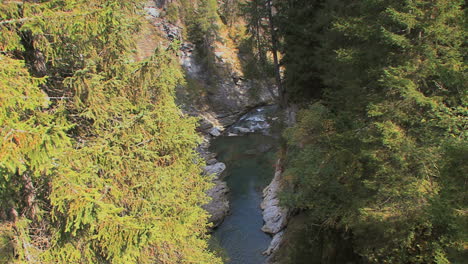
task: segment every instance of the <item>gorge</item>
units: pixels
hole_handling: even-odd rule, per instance
[[[378,264],[382,263],[433,264],[463,264],[468,258],[467,129],[466,4],[461,0],[153,0],[8,0],[0,1],[0,263],[155,264]]]

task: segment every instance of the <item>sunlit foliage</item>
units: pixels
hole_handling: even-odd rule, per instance
[[[194,150],[199,139],[195,132],[196,120],[183,115],[174,102],[174,87],[181,82],[183,77],[171,47],[160,47],[151,57],[141,61],[135,61],[135,35],[144,21],[140,1],[63,1],[53,0],[49,1],[0,1],[0,193],[1,212],[0,219],[0,261],[11,263],[220,263],[207,249],[206,238],[207,216],[200,206],[207,201],[205,192],[209,186],[209,179],[201,175],[202,162]]]

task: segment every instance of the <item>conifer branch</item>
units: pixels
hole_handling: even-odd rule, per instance
[[[100,9],[96,10],[94,10],[89,12],[81,13],[77,13],[68,11],[58,12],[53,16],[45,16],[41,17],[44,20],[55,18],[71,17],[84,16],[90,15],[98,12],[102,10]],[[37,19],[40,17],[26,17],[24,18],[11,19],[0,21],[0,25],[18,23],[20,23],[31,20]]]
[[[144,141],[143,141],[134,145],[134,147],[138,147],[147,143],[151,142],[152,140],[153,139],[149,139]]]
[[[32,19],[30,18],[23,18],[19,19],[12,19],[0,21],[0,25],[9,24],[17,23],[21,23]]]
[[[20,97],[23,99],[37,98],[41,98],[49,100],[68,100],[73,98],[71,97],[35,97],[25,96]]]

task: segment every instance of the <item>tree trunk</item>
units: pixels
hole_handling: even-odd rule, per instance
[[[273,20],[272,7],[271,0],[266,0],[268,16],[269,18],[269,22],[271,38],[272,50],[273,55],[275,72],[275,76],[278,88],[279,103],[281,108],[284,109],[288,106],[287,105],[286,94],[283,86],[280,73],[280,69],[277,52],[278,52],[278,44],[275,29]]]
[[[30,174],[26,172],[22,174],[22,178],[24,186],[24,202],[26,206],[26,207],[23,213],[26,216],[30,219],[34,219],[37,213],[36,206],[35,197],[36,199],[36,191],[33,184]]]

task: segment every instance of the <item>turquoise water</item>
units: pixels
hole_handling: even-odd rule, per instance
[[[218,154],[218,160],[228,165],[224,173],[226,181],[230,189],[230,195],[231,211],[224,221],[213,233],[213,237],[222,248],[227,256],[226,264],[262,264],[267,258],[261,254],[269,245],[271,237],[260,230],[263,224],[262,212],[260,206],[262,199],[262,190],[272,179],[274,172],[274,165],[277,148],[275,144],[277,140],[269,136],[258,134],[248,134],[243,136],[235,137],[220,136],[213,141],[211,150]]]

